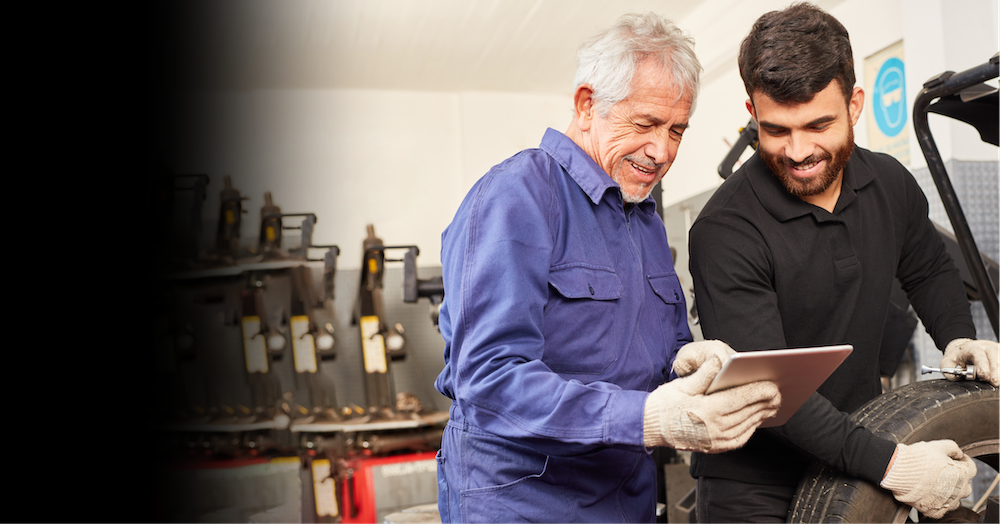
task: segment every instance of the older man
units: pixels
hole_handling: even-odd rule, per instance
[[[565,135],[549,128],[538,149],[524,151],[494,167],[473,187],[442,237],[443,277],[447,295],[439,319],[445,342],[445,366],[434,386],[453,401],[438,460],[439,504],[442,520],[468,522],[650,522],[654,520],[656,472],[649,448],[659,446],[715,453],[741,446],[764,419],[775,415],[780,399],[773,383],[759,382],[708,396],[702,394],[732,350],[717,341],[690,344],[684,301],[665,235],[650,192],[674,161],[694,104],[700,69],[690,41],[670,22],[653,15],[623,17],[609,30],[586,41],[580,51],[574,98],[575,116]]]
[[[697,516],[707,522],[784,522],[806,464],[814,459],[888,489],[901,502],[914,506],[927,517],[940,518],[970,493],[975,463],[951,440],[896,445],[851,422],[847,414],[881,393],[878,360],[893,279],[897,279],[944,356],[941,366],[974,365],[977,379],[998,385],[997,342],[976,340],[968,301],[958,273],[927,214],[929,204],[911,174],[893,158],[854,146],[853,131],[863,108],[864,92],[855,85],[854,64],[848,32],[834,17],[807,3],[760,16],[741,45],[739,65],[749,99],[746,106],[759,128],[758,152],[724,183],[706,205],[690,231],[691,267],[704,336],[722,339],[740,351],[850,343],[855,350],[785,426],[759,431],[744,448],[720,455],[693,455],[692,474],[698,477]]]

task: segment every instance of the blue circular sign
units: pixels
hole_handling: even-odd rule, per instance
[[[899,59],[894,57],[885,61],[881,67],[875,79],[871,103],[877,125],[886,136],[893,137],[899,134],[905,126],[907,121],[904,63]]]

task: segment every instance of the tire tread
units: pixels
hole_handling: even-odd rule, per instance
[[[941,425],[962,435],[940,435],[933,438],[952,438],[960,443],[963,438],[998,437],[990,433],[998,428],[1000,397],[997,389],[985,383],[973,381],[954,382],[941,379],[914,383],[891,391],[874,399],[861,407],[850,416],[852,420],[872,431],[877,436],[898,443],[908,443],[929,431],[933,432]],[[883,522],[887,511],[894,512],[897,504],[889,492],[862,480],[842,475],[839,471],[815,462],[804,475],[790,509],[788,522],[818,522],[831,523],[854,522]],[[983,402],[991,403],[992,408],[985,411],[992,420],[983,420],[976,424],[954,424],[952,419],[961,419],[964,410],[974,409]]]

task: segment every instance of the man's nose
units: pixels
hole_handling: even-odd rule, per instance
[[[673,152],[669,134],[669,129],[659,130],[653,134],[645,151],[648,157],[654,162],[659,165],[665,164],[669,164],[672,159]]]
[[[789,139],[785,146],[785,156],[790,160],[794,162],[801,162],[810,156],[813,151],[813,145],[802,133],[792,132],[789,135]]]

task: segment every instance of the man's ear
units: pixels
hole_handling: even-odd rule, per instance
[[[751,99],[748,98],[746,101],[746,107],[748,111],[751,115],[755,122],[757,119],[755,112],[755,108]]]
[[[574,95],[574,101],[575,119],[576,125],[580,130],[585,132],[589,130],[595,114],[593,94],[593,90],[589,84],[581,84],[576,89]]]
[[[851,98],[849,102],[849,113],[851,120],[851,124],[852,126],[856,125],[862,113],[864,102],[864,92],[862,88],[854,86]]]

